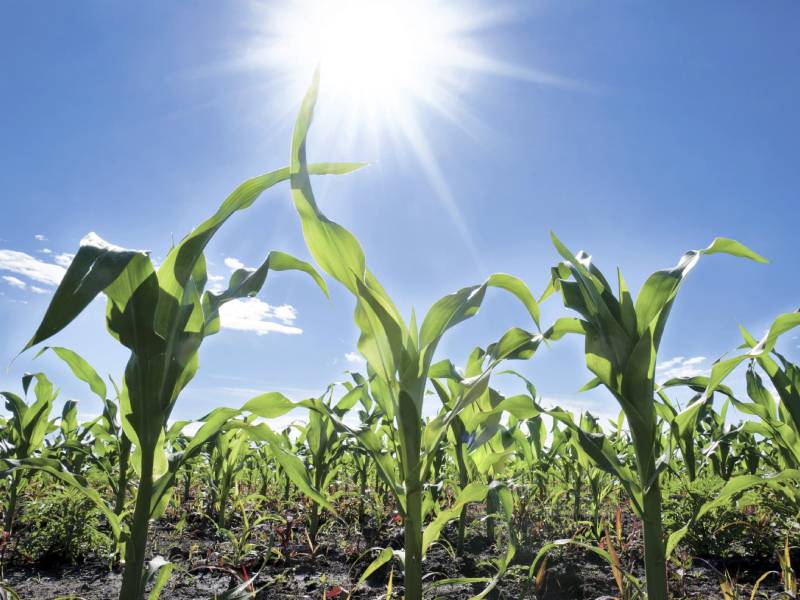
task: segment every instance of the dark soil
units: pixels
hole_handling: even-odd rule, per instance
[[[402,573],[397,565],[385,565],[359,586],[357,579],[375,555],[369,548],[389,546],[400,549],[402,545],[401,525],[391,518],[380,527],[366,527],[362,534],[334,520],[321,530],[317,549],[312,553],[302,526],[271,529],[272,540],[279,553],[267,553],[268,546],[258,547],[234,564],[232,545],[206,520],[198,517],[187,521],[180,532],[167,518],[153,525],[151,531],[151,555],[164,557],[177,565],[161,597],[170,600],[209,599],[219,597],[240,585],[245,577],[252,577],[255,596],[247,594],[237,597],[267,600],[312,599],[386,599],[390,569],[393,583],[392,598],[403,598]],[[609,565],[596,555],[574,546],[564,546],[550,553],[537,590],[535,582],[528,579],[528,568],[543,541],[524,545],[517,554],[514,565],[488,597],[497,600],[555,600],[612,598],[620,595]],[[89,600],[104,600],[117,598],[121,579],[121,567],[98,557],[91,556],[74,566],[52,562],[29,564],[11,561],[5,568],[5,581],[23,600],[49,600],[57,598],[77,598]],[[455,542],[455,527],[445,529],[445,543],[435,545],[428,553],[424,569],[429,581],[463,577],[492,577],[496,571],[490,563],[503,553],[487,542],[481,524],[471,529],[462,558],[451,555]],[[695,560],[685,570],[673,569],[671,573],[672,593],[674,598],[697,599],[723,598],[719,588],[723,572],[727,569],[740,585],[741,596],[749,599],[750,585],[763,573],[776,567],[768,564],[725,564]],[[427,598],[466,599],[481,591],[486,583],[464,583],[437,587],[426,594]],[[772,575],[759,588],[771,596],[780,590],[778,576]],[[264,564],[266,554],[272,557]]]

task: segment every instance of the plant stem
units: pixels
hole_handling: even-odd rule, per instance
[[[319,528],[320,515],[319,511],[319,507],[316,503],[312,501],[311,506],[309,529],[309,537],[311,541],[312,545],[316,546],[316,540]]]
[[[124,507],[126,496],[128,481],[128,466],[131,446],[131,442],[126,435],[122,432],[122,439],[120,444],[119,471],[114,509],[115,515],[120,515]]]
[[[150,507],[153,488],[152,476],[153,472],[154,448],[142,448],[142,459],[140,483],[136,493],[135,507],[131,527],[130,536],[126,544],[125,554],[126,560],[119,600],[139,600],[143,599],[145,582],[143,575],[150,514]]]
[[[494,516],[498,509],[498,502],[496,489],[490,487],[490,488],[487,494],[487,510],[486,527],[488,540],[492,543],[496,542],[495,516]],[[493,478],[489,477],[490,486]]]
[[[459,474],[459,483],[462,490],[468,485],[468,475],[464,457],[464,444],[457,440],[455,450]],[[456,553],[460,557],[463,553],[467,512],[466,505],[460,511],[458,523],[458,532]]]
[[[655,460],[653,452],[644,451],[640,448],[636,448],[639,465],[639,474],[643,486],[652,480],[652,484],[645,491],[643,499],[643,534],[644,540],[646,584],[648,600],[668,600],[668,588],[666,572],[666,562],[661,510],[661,494],[659,480],[656,470]]]
[[[405,525],[405,574],[404,578],[405,594],[405,600],[422,600],[422,496],[420,487],[418,485],[408,491],[406,498],[406,505],[407,513]]]
[[[12,478],[11,488],[10,489],[8,502],[6,506],[6,511],[4,523],[4,531],[10,535],[12,532],[13,525],[16,508],[18,493],[18,489],[21,478],[20,472],[15,472]]]

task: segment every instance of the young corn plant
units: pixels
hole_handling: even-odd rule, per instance
[[[122,425],[133,446],[132,463],[139,477],[133,512],[125,547],[126,564],[120,594],[122,600],[140,600],[146,583],[145,554],[149,519],[165,507],[181,458],[192,454],[188,452],[169,461],[165,451],[166,425],[180,393],[193,377],[198,367],[198,351],[203,340],[220,330],[219,308],[227,301],[255,295],[265,283],[269,271],[297,270],[307,273],[326,294],[325,283],[311,266],[285,253],[271,251],[259,269],[237,269],[231,276],[227,290],[217,293],[204,290],[207,280],[204,249],[223,224],[235,213],[251,206],[264,191],[289,177],[290,169],[283,168],[247,181],[237,188],[213,215],[171,249],[162,265],[156,270],[147,252],[124,249],[107,243],[92,233],[86,237],[60,283],[38,329],[24,349],[38,344],[65,328],[100,292],[107,296],[106,324],[110,334],[130,351],[120,396]],[[217,408],[194,438],[192,451],[219,430],[236,411]],[[320,174],[349,172],[359,166],[350,164],[324,164],[311,166],[308,172]],[[62,473],[59,465],[38,465],[52,474]]]
[[[659,474],[664,464],[658,461],[657,451],[660,435],[657,419],[654,376],[658,350],[670,312],[682,282],[703,255],[723,253],[746,258],[759,262],[767,262],[760,256],[735,240],[716,238],[706,249],[688,251],[674,268],[655,272],[646,280],[635,301],[622,276],[618,273],[618,296],[614,295],[612,287],[586,253],[573,254],[552,234],[552,240],[563,260],[554,268],[551,283],[544,296],[560,290],[565,307],[580,314],[570,323],[571,331],[585,335],[585,363],[595,376],[589,387],[603,385],[616,398],[625,414],[631,433],[636,461],[636,480],[627,485],[638,494],[643,524],[647,592],[649,600],[666,600],[668,596],[664,534],[662,526]],[[629,479],[630,474],[602,456],[602,460],[622,479]]]
[[[423,427],[421,413],[431,365],[439,342],[447,330],[477,314],[489,286],[505,289],[519,299],[538,323],[538,304],[521,280],[506,274],[494,274],[481,284],[464,288],[434,303],[418,328],[414,314],[407,325],[391,298],[368,269],[362,247],[350,232],[324,215],[316,203],[311,187],[306,156],[306,139],[311,123],[318,90],[319,72],[315,74],[302,105],[294,130],[290,161],[292,198],[300,219],[307,247],[319,266],[348,290],[356,300],[354,319],[360,332],[358,348],[366,360],[373,379],[371,383],[375,400],[396,430],[397,451],[396,462],[385,451],[372,429],[355,430],[339,423],[339,427],[350,432],[373,458],[383,478],[398,501],[405,528],[405,591],[407,600],[420,600],[422,596],[422,561],[424,552],[444,525],[437,518],[423,535],[423,488],[432,467],[435,451],[453,419],[467,406],[479,398],[487,388],[491,370],[505,358],[531,357],[542,339],[520,329],[510,330],[489,352],[489,365],[469,385],[470,389],[448,413],[438,416]],[[485,496],[486,486],[467,487],[461,495],[479,502]],[[390,552],[379,557],[385,561],[392,557]]]
[[[86,359],[71,349],[55,346],[45,346],[37,353],[37,357],[47,352],[51,352],[68,366],[75,377],[87,385],[89,389],[103,404],[103,413],[100,417],[85,425],[84,430],[93,437],[93,451],[90,455],[100,466],[99,472],[103,474],[114,494],[114,514],[121,515],[125,503],[130,471],[129,466],[131,443],[119,422],[118,416],[120,403],[120,392],[113,380],[111,380],[114,391],[114,397],[110,399],[108,387],[103,379]]]
[[[306,465],[313,487],[321,494],[333,500],[327,490],[338,474],[341,467],[341,459],[346,447],[343,443],[344,438],[337,429],[330,415],[334,414],[341,417],[354,406],[361,395],[361,388],[352,388],[334,405],[332,404],[333,386],[329,386],[325,395],[310,402],[318,408],[309,409],[308,423],[302,427],[297,443],[302,446],[306,455]],[[308,529],[309,538],[312,548],[317,546],[317,537],[321,524],[321,506],[311,498],[311,502]]]
[[[513,434],[502,425],[504,417],[519,419],[533,418],[539,414],[531,398],[521,395],[507,398],[489,386],[483,394],[450,419],[450,426],[446,439],[448,452],[452,455],[457,468],[459,491],[463,491],[478,474],[490,484],[487,493],[487,538],[495,542],[495,514],[501,511],[500,496],[504,493],[498,485],[491,485],[492,480],[503,472],[515,452]],[[433,365],[429,374],[432,385],[443,405],[440,414],[446,418],[470,391],[470,379],[481,374],[489,357],[486,350],[479,347],[473,350],[466,362],[463,374],[458,371],[451,361],[445,360]],[[458,518],[457,554],[462,555],[466,525],[467,507],[463,506]]]
[[[212,494],[212,504],[217,512],[216,524],[221,529],[226,529],[228,525],[227,509],[237,474],[240,470],[245,457],[250,450],[250,438],[244,428],[233,428],[220,431],[209,441],[209,454],[210,486]]]
[[[27,398],[31,383],[35,380],[34,392],[35,400],[28,405],[23,398],[11,392],[0,392],[5,400],[5,409],[10,412],[10,417],[4,427],[6,434],[0,447],[0,466],[4,462],[10,464],[14,462],[32,458],[41,453],[45,444],[45,436],[48,432],[50,424],[49,419],[51,410],[58,391],[43,373],[23,375],[22,384],[24,394]],[[4,512],[3,531],[10,535],[12,533],[19,495],[29,483],[31,474],[18,469],[9,471],[6,477],[8,488],[3,508]]]

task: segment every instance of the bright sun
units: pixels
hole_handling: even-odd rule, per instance
[[[323,3],[321,9],[313,12],[307,26],[305,51],[310,53],[309,59],[319,60],[326,77],[330,79],[332,92],[338,96],[347,96],[350,101],[389,105],[407,96],[422,96],[429,87],[436,85],[436,61],[447,52],[450,44],[443,26],[437,19],[427,19],[414,7],[415,3],[359,0],[350,0],[340,3]]]
[[[264,81],[270,98],[283,108],[296,106],[317,67],[321,67],[321,86],[316,131],[335,140],[333,151],[357,149],[359,157],[375,163],[388,139],[394,149],[403,152],[408,149],[452,219],[454,225],[478,263],[479,253],[438,163],[423,110],[433,111],[472,135],[481,122],[470,111],[464,99],[472,96],[474,75],[485,74],[517,78],[544,85],[562,85],[554,76],[493,59],[482,51],[479,41],[489,29],[519,15],[502,0],[272,0],[257,2],[252,23],[258,35],[248,41],[244,58],[245,65],[267,75]]]
[[[380,128],[387,125],[407,136],[414,136],[414,111],[424,104],[452,115],[458,112],[458,96],[464,84],[466,71],[492,70],[491,62],[477,50],[472,34],[495,18],[472,2],[448,0],[292,0],[265,5],[264,28],[256,46],[249,49],[250,57],[291,84],[293,94],[300,97],[313,69],[319,65],[322,73],[322,101],[332,103],[359,119],[361,127]]]

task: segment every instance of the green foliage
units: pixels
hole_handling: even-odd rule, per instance
[[[111,536],[107,534],[102,513],[81,493],[70,488],[63,488],[59,486],[43,485],[37,490],[34,498],[27,502],[20,517],[19,528],[24,536],[19,546],[25,560],[36,562],[62,561],[71,564],[78,564],[91,555],[108,557],[114,549],[114,542]]]
[[[729,560],[735,559],[768,562],[773,559],[776,549],[780,547],[788,536],[792,545],[800,542],[800,538],[795,526],[796,514],[781,496],[768,487],[758,487],[746,491],[729,502],[711,510],[693,525],[680,543],[689,554],[696,557]],[[678,529],[691,519],[709,499],[718,497],[726,481],[716,476],[704,476],[690,482],[674,479],[666,483],[664,491],[664,526],[669,531]]]
[[[106,325],[110,335],[130,352],[119,384],[110,386],[79,353],[56,345],[39,350],[55,356],[103,403],[103,415],[81,424],[78,401],[70,400],[54,411],[58,391],[42,372],[23,377],[23,395],[2,391],[8,416],[0,418],[0,485],[8,540],[22,499],[23,550],[31,561],[57,558],[77,563],[89,554],[125,553],[121,600],[140,600],[150,580],[159,594],[176,566],[160,557],[145,562],[150,521],[178,513],[179,531],[186,523],[192,489],[207,491],[227,565],[239,569],[247,558],[291,552],[301,525],[269,511],[304,511],[303,536],[315,556],[324,520],[336,527],[343,515],[355,514],[369,544],[402,520],[404,547],[370,548],[364,554],[374,560],[361,571],[360,583],[393,560],[403,568],[406,599],[422,600],[423,559],[457,519],[455,554],[464,555],[466,532],[486,529],[489,544],[507,547],[490,562],[493,576],[432,580],[430,589],[460,583],[487,584],[475,598],[487,597],[522,553],[538,582],[550,553],[576,549],[608,563],[622,598],[639,595],[641,585],[631,569],[643,540],[648,599],[667,599],[666,561],[678,543],[695,555],[722,558],[780,556],[785,582],[794,582],[788,554],[800,508],[800,368],[775,349],[780,337],[800,324],[800,312],[780,314],[760,341],[742,328],[744,343],[735,354],[716,362],[709,375],[655,383],[659,346],[681,284],[703,255],[723,253],[765,263],[763,258],[735,240],[716,238],[707,248],[686,252],[674,268],[653,272],[635,297],[619,272],[613,287],[585,252],[574,254],[553,235],[551,240],[562,260],[554,266],[542,300],[557,292],[571,316],[561,316],[542,332],[539,304],[523,280],[502,272],[439,298],[418,322],[414,310],[406,318],[372,272],[356,236],[326,216],[314,198],[310,175],[349,173],[362,165],[353,163],[308,164],[306,144],[317,96],[317,73],[298,113],[291,144],[290,165],[244,182],[209,217],[171,249],[157,270],[147,252],[118,248],[91,234],[85,237],[26,349],[43,342],[67,327],[100,293],[106,296]],[[327,283],[311,264],[281,252],[271,250],[258,268],[235,270],[224,291],[207,290],[205,247],[233,214],[251,207],[264,191],[287,180],[308,250],[319,268],[350,292],[364,370],[308,399],[293,400],[277,392],[260,393],[240,408],[218,407],[203,418],[192,436],[185,421],[170,420],[179,397],[198,370],[201,343],[221,330],[219,310],[226,302],[258,294],[272,271],[302,272],[327,296]],[[510,370],[526,391],[508,396],[497,382],[498,369],[508,360],[526,360],[568,334],[583,335],[583,360],[594,378],[580,389],[604,388],[619,404],[619,416],[604,424],[591,415],[545,405],[532,381]],[[478,313],[491,287],[512,294],[533,330],[514,326],[491,343],[474,348],[462,365],[439,356],[445,334]],[[265,421],[303,408],[303,420],[278,433]],[[722,383],[741,364],[746,364],[746,398]],[[438,411],[428,417],[422,406],[436,395]],[[748,417],[742,424],[731,424],[733,408]],[[682,407],[676,398],[687,389],[691,395]],[[631,528],[622,515],[640,520]],[[172,495],[179,481],[184,493]]]

